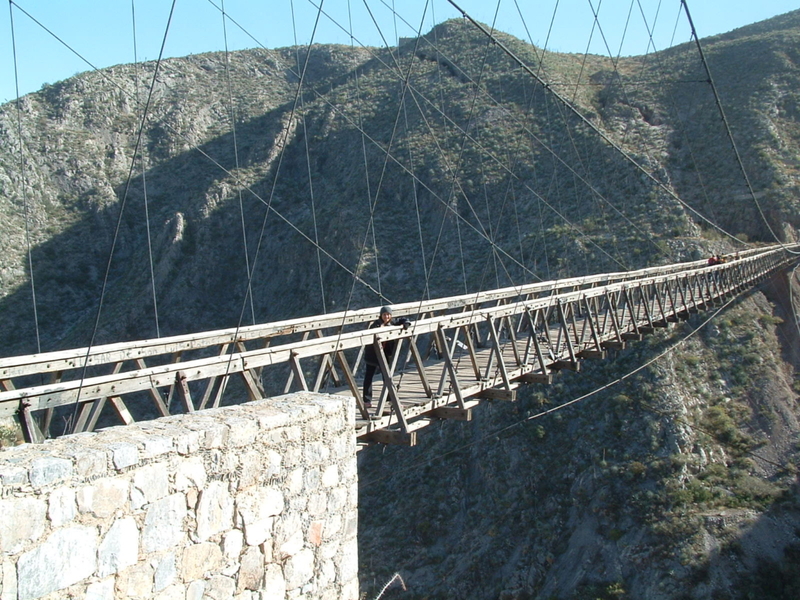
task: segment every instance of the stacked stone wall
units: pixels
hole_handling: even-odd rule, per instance
[[[0,600],[133,598],[167,600],[239,599],[243,600],[302,599],[358,599],[357,561],[357,473],[352,399],[303,393],[56,439],[43,444],[18,446],[0,453]]]

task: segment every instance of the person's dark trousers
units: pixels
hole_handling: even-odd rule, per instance
[[[379,366],[367,363],[365,365],[364,383],[363,386],[363,399],[365,403],[372,402],[372,384],[374,376]]]

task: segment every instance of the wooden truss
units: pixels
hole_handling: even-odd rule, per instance
[[[365,328],[376,316],[376,307],[234,329],[0,359],[0,416],[19,415],[29,441],[41,441],[49,433],[54,411],[66,409],[70,415],[67,432],[91,431],[96,427],[104,410],[122,423],[214,407],[299,390],[319,391],[353,396],[357,411],[356,435],[363,441],[414,445],[418,430],[439,419],[471,420],[472,410],[482,399],[514,400],[520,383],[550,383],[553,373],[563,369],[579,371],[583,359],[604,358],[608,349],[619,349],[651,332],[730,299],[797,261],[784,246],[742,252],[737,260],[709,267],[704,260],[641,270],[558,280],[394,306],[394,315],[412,318],[412,327]],[[362,400],[358,372],[366,344],[376,345],[382,382],[376,382],[377,409],[368,411]],[[389,361],[380,350],[382,341],[396,339],[398,350]]]

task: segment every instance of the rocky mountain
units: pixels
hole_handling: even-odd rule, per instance
[[[181,333],[510,285],[514,283],[676,262],[777,240],[795,240],[800,223],[800,10],[762,23],[702,41],[706,66],[692,43],[645,56],[618,59],[550,53],[498,32],[494,42],[467,21],[450,21],[393,49],[328,46],[206,54],[84,73],[0,107],[0,353],[6,355]],[[398,571],[409,590],[387,589],[386,598],[795,598],[800,584],[800,502],[797,479],[800,342],[797,274],[787,273],[708,321],[704,314],[573,375],[560,375],[550,388],[526,388],[517,404],[490,404],[469,424],[444,423],[414,448],[369,447],[361,453],[361,589],[370,598]],[[641,367],[635,374],[544,418],[535,415],[610,384]]]

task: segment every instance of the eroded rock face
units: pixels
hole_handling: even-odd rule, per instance
[[[756,199],[749,193],[736,166],[722,158],[728,142],[694,50],[683,45],[649,63],[589,57],[584,65],[550,52],[543,65],[556,91],[573,91],[578,109],[653,175],[647,178],[584,126],[562,115],[563,107],[509,60],[493,55],[484,74],[469,57],[484,50],[486,40],[462,22],[446,23],[433,35],[443,51],[404,54],[425,118],[413,111],[398,129],[399,83],[381,50],[319,47],[312,50],[304,108],[295,111],[295,51],[235,53],[232,76],[235,104],[232,112],[221,55],[205,55],[166,61],[137,151],[138,112],[133,66],[109,69],[115,84],[92,72],[46,88],[21,100],[22,140],[12,105],[0,106],[0,355],[34,353],[29,264],[35,276],[43,350],[87,345],[118,222],[105,306],[95,342],[155,337],[154,306],[130,300],[157,296],[160,335],[236,326],[245,310],[258,323],[324,311],[375,302],[374,288],[388,298],[415,299],[424,288],[434,297],[497,286],[696,258],[736,248],[715,226],[744,240],[771,242],[770,230],[790,240],[800,224],[798,199],[798,13],[707,42]],[[762,567],[791,582],[786,559],[795,550],[797,398],[797,300],[797,279],[735,305],[654,365],[569,409],[538,420],[532,416],[630,374],[703,323],[703,317],[586,369],[578,378],[563,373],[547,391],[528,389],[517,405],[484,407],[473,424],[446,423],[416,449],[367,449],[361,455],[361,507],[359,563],[364,592],[375,592],[399,570],[419,596],[498,598],[628,594],[652,599],[757,593]],[[1,543],[15,545],[41,536],[40,517],[67,524],[75,513],[107,518],[129,491],[132,508],[150,502],[141,543],[169,555],[177,542],[170,522],[187,511],[165,495],[157,476],[139,479],[86,487],[72,499],[14,508],[32,513],[28,530],[0,529]],[[238,522],[244,531],[227,539],[223,557],[248,545],[247,560],[260,561],[253,546],[274,526],[293,584],[307,581],[307,560],[289,523],[262,507],[224,505],[196,464],[187,463],[175,476],[175,489],[205,488],[191,499],[203,540]],[[239,586],[225,576],[190,588],[195,596],[251,590],[257,574],[250,571]],[[105,468],[105,459],[84,451],[71,464],[82,478]],[[70,474],[50,461],[37,472],[43,485]],[[280,596],[287,587],[272,565],[264,574],[264,586]],[[113,458],[119,469],[143,457],[120,446]],[[538,66],[539,54],[517,41],[509,41],[522,59]],[[315,515],[335,506],[336,496],[310,502]],[[310,475],[296,469],[287,485],[301,487]],[[126,586],[154,576],[131,571]],[[21,192],[20,160],[26,163],[26,194]],[[168,563],[158,581],[172,590]],[[181,452],[200,443],[187,432]],[[352,286],[352,271],[372,287]],[[583,66],[589,85],[574,85]],[[461,152],[466,128],[475,139]],[[486,270],[498,255],[505,268]],[[235,113],[237,147],[233,145],[231,113]],[[478,78],[490,95],[474,93]],[[244,447],[251,432],[236,430]],[[364,246],[367,231],[378,241]]]

